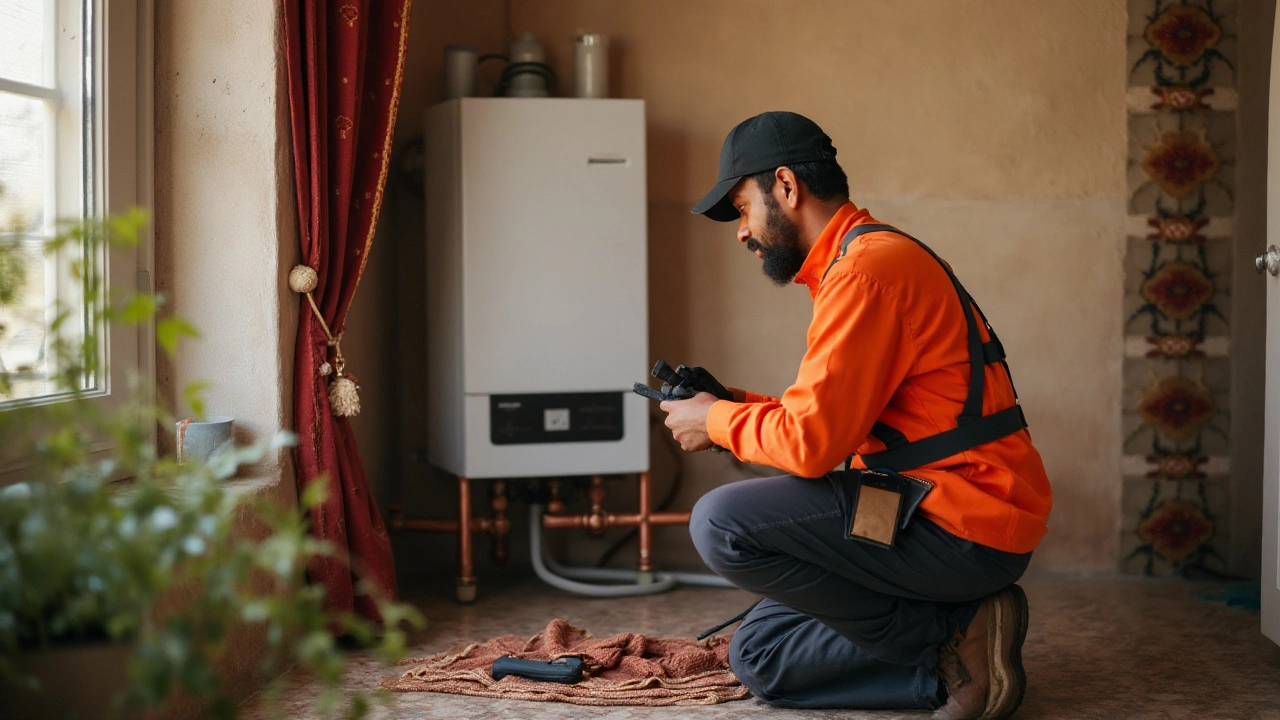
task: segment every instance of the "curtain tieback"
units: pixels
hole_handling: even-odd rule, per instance
[[[318,275],[314,269],[305,265],[296,265],[289,274],[289,284],[291,289],[306,296],[307,300],[327,338],[327,346],[333,349],[334,356],[332,367],[327,360],[319,367],[319,373],[323,376],[334,375],[329,381],[329,396],[332,413],[336,416],[354,416],[359,414],[361,408],[358,393],[358,386],[354,378],[345,372],[345,359],[341,350],[340,344],[343,333],[333,334],[313,299],[312,292],[318,285]]]

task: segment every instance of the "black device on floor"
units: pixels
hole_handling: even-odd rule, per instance
[[[568,684],[573,684],[581,681],[583,677],[583,660],[577,657],[563,657],[547,662],[515,659],[509,656],[504,656],[494,661],[491,670],[492,677],[497,681],[509,675],[519,676],[530,680]]]

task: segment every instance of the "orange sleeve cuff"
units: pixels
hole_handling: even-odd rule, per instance
[[[732,451],[730,444],[731,438],[729,431],[729,424],[733,413],[739,403],[725,400],[719,400],[710,407],[707,418],[707,432],[713,443]]]
[[[777,402],[780,400],[775,397],[754,393],[742,389],[731,387],[726,388],[733,394],[733,402],[740,403],[752,403]]]

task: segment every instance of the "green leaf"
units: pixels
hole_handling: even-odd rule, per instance
[[[299,500],[300,507],[307,509],[318,507],[327,497],[327,480],[326,476],[321,476],[316,478],[306,486]]]
[[[341,696],[340,691],[334,687],[326,687],[320,693],[317,699],[316,704],[317,709],[322,716],[327,717],[332,715]]]
[[[365,619],[352,613],[344,613],[339,619],[339,624],[344,628],[355,642],[357,647],[363,648],[372,645],[375,639],[374,625]]]
[[[237,450],[233,444],[228,443],[214,450],[206,464],[208,469],[217,480],[226,480],[235,476],[238,467]],[[204,416],[204,405],[197,397],[192,403],[193,411],[198,419]]]
[[[193,652],[186,657],[186,662],[182,664],[181,675],[181,681],[185,690],[192,695],[199,698],[210,697],[216,688],[216,678],[209,665],[206,657],[198,652]]]
[[[120,319],[129,324],[139,324],[151,318],[155,313],[158,307],[155,296],[149,293],[137,293],[132,296],[119,313]]]
[[[384,625],[388,627],[396,627],[404,623],[415,629],[423,629],[426,625],[426,619],[416,608],[408,604],[386,601],[382,601],[377,604],[383,619]]]
[[[273,436],[271,444],[271,449],[276,450],[287,447],[293,447],[297,445],[298,438],[297,434],[287,430],[280,430]]]
[[[123,214],[114,216],[108,219],[107,224],[109,231],[108,243],[113,244],[120,244],[132,247],[137,245],[138,239],[147,221],[147,212],[139,207],[133,207]]]
[[[191,409],[196,420],[203,420],[205,413],[205,405],[203,399],[203,392],[209,388],[209,383],[201,381],[197,381],[188,384],[183,388],[182,393],[183,404]]]
[[[53,335],[58,335],[61,328],[70,319],[70,311],[64,307],[57,310],[54,318],[50,324],[50,330]]]
[[[20,246],[15,243],[6,242],[0,245],[0,306],[12,304],[18,300],[27,282],[27,264],[25,254]]]
[[[274,447],[273,439],[270,437],[260,439],[249,445],[239,446],[234,449],[234,459],[237,465],[246,465],[256,463],[264,459],[267,455],[268,451]]]
[[[160,320],[156,326],[156,340],[167,354],[171,355],[176,352],[178,342],[181,337],[189,337],[197,340],[200,336],[196,328],[186,321],[179,318],[168,317]]]
[[[348,716],[352,720],[360,720],[368,715],[370,708],[370,704],[368,699],[362,692],[356,692],[352,698]]]
[[[384,662],[388,664],[392,664],[404,656],[407,644],[405,635],[402,631],[396,630],[389,630],[385,634],[378,649],[379,654]]]
[[[271,611],[271,603],[267,600],[260,599],[247,602],[242,606],[240,615],[242,620],[249,622],[257,622],[264,621],[270,617]]]
[[[313,667],[324,659],[327,654],[334,649],[333,638],[327,631],[317,630],[306,634],[297,644],[297,654],[300,660],[307,663]]]
[[[234,720],[237,716],[236,704],[229,698],[224,696],[220,696],[213,701],[211,708],[211,715],[214,720]]]

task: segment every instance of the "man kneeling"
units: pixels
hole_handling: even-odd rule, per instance
[[[706,394],[661,404],[674,437],[687,452],[722,446],[744,461],[772,466],[791,474],[732,483],[706,494],[694,508],[690,533],[707,566],[736,585],[764,598],[748,615],[731,642],[731,663],[740,680],[759,697],[778,706],[844,708],[931,708],[944,720],[1005,718],[1018,708],[1026,686],[1020,655],[1028,624],[1027,601],[1017,582],[1044,533],[1053,499],[1043,464],[1029,437],[999,339],[950,267],[923,244],[850,203],[848,182],[829,137],[813,122],[794,113],[772,112],[748,119],[731,130],[722,147],[717,183],[692,211],[720,222],[737,221],[737,239],[762,260],[764,274],[777,285],[804,284],[815,304],[806,349],[795,383],[778,399],[734,389],[733,402]]]

